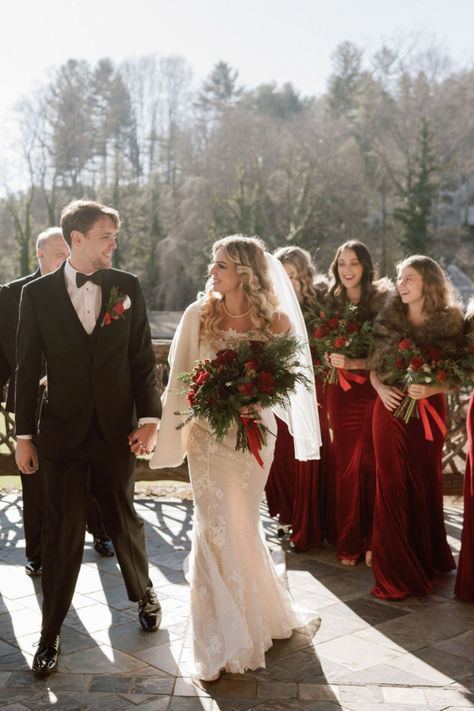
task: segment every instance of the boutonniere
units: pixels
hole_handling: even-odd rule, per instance
[[[117,320],[125,317],[125,311],[130,308],[131,304],[130,298],[128,295],[120,294],[118,286],[113,286],[110,292],[104,316],[101,323],[101,327],[110,324],[112,320]]]

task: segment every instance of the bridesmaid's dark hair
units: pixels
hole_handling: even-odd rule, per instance
[[[329,275],[331,280],[329,294],[334,297],[346,299],[345,288],[341,282],[338,271],[338,262],[343,251],[349,249],[355,253],[363,269],[360,285],[361,285],[361,294],[360,305],[367,306],[369,299],[374,295],[374,288],[373,283],[377,277],[370,253],[365,244],[357,240],[349,240],[341,245],[337,250],[329,269]]]

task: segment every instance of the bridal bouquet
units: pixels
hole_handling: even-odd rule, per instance
[[[429,345],[418,346],[410,338],[404,338],[398,345],[385,359],[385,365],[392,375],[389,381],[393,384],[402,384],[405,390],[412,384],[435,385],[458,385],[465,380],[465,371],[461,361],[447,355],[437,348]],[[430,413],[442,431],[446,429],[444,424],[440,425],[437,414],[425,398],[414,399],[407,394],[393,413],[395,417],[401,417],[407,424],[412,416],[422,417],[427,438],[432,440],[427,422],[426,412]]]
[[[308,315],[308,320],[311,325],[310,332],[311,343],[319,357],[321,364],[325,363],[325,353],[332,353],[336,352],[351,358],[361,358],[366,356],[373,342],[372,331],[373,326],[371,321],[366,321],[361,324],[356,320],[357,306],[349,302],[345,306],[342,313],[332,312],[317,302],[313,312]],[[329,383],[340,383],[345,390],[351,389],[346,379],[363,382],[367,379],[333,366],[322,366],[315,366],[316,373],[325,379]]]
[[[234,349],[219,350],[213,360],[198,361],[192,372],[179,374],[177,378],[187,386],[188,409],[177,414],[186,416],[180,427],[197,418],[209,421],[212,433],[221,441],[233,423],[237,424],[236,450],[251,451],[263,467],[259,452],[261,446],[266,443],[267,427],[241,412],[258,414],[255,407],[265,408],[287,404],[297,382],[308,383],[307,377],[302,373],[297,360],[298,342],[294,337],[280,335],[267,342],[255,340],[241,340]]]

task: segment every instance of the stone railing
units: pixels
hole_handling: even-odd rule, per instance
[[[465,426],[469,397],[469,393],[464,391],[456,391],[447,395],[447,431],[446,442],[443,454],[443,464],[444,488],[447,493],[460,493],[465,464],[467,444],[467,438]],[[9,474],[18,473],[12,456],[14,452],[13,429],[14,424],[12,416],[4,410],[2,405],[0,412],[4,425],[0,427],[0,443],[4,452],[6,448],[9,454],[0,455],[0,474]],[[188,481],[187,465],[183,464],[178,468],[150,470],[145,459],[137,461],[137,479],[146,480],[169,480]],[[168,381],[169,372],[167,359],[170,345],[170,340],[154,340],[153,344],[157,365],[158,381],[162,392]]]

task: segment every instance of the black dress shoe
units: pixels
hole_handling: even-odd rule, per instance
[[[94,540],[93,546],[97,553],[104,557],[110,557],[114,556],[113,544],[110,538],[105,534],[98,535],[94,534],[93,536]]]
[[[149,632],[153,632],[157,630],[161,622],[162,615],[160,603],[153,587],[148,587],[143,598],[138,601],[138,616],[140,623],[145,631]]]
[[[41,561],[35,560],[28,560],[25,566],[25,571],[27,575],[32,576],[37,576],[41,575],[42,571],[42,566]]]
[[[51,643],[46,643],[40,640],[37,651],[34,657],[32,665],[32,670],[36,676],[44,677],[49,675],[56,671],[60,652],[60,637],[58,634]]]

